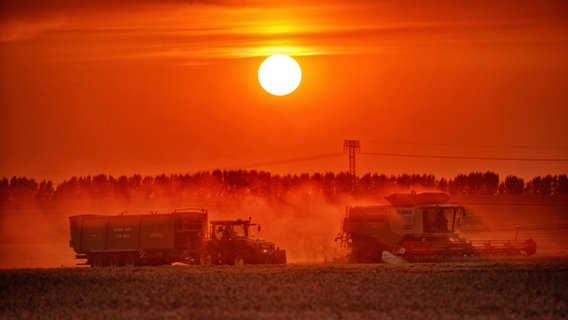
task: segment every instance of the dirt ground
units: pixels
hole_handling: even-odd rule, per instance
[[[283,266],[187,266],[183,265],[154,267],[25,269],[0,270],[0,319],[261,319],[566,319],[568,315],[568,257],[518,257],[509,259],[467,258],[452,262],[396,265],[380,264],[291,264]]]

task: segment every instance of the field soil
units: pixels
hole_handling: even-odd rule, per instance
[[[0,319],[7,319],[566,319],[568,315],[568,258],[534,257],[518,257],[509,259],[468,258],[442,263],[406,264],[399,265],[377,264],[292,264],[281,266],[189,266],[181,265],[154,267],[24,269],[0,270]]]

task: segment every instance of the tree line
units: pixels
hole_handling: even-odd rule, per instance
[[[245,194],[271,198],[277,198],[285,196],[287,192],[304,189],[310,194],[317,193],[329,200],[335,200],[338,195],[367,196],[384,195],[395,190],[400,192],[412,190],[439,190],[454,195],[534,195],[553,196],[568,195],[568,178],[566,174],[533,178],[527,181],[515,176],[508,176],[502,180],[495,172],[472,172],[468,174],[459,174],[452,179],[438,178],[429,174],[414,174],[390,175],[371,173],[355,177],[346,172],[332,173],[297,174],[277,175],[266,171],[248,170],[215,170],[188,174],[177,174],[150,176],[134,175],[130,176],[122,175],[117,178],[103,174],[81,177],[73,177],[56,186],[50,179],[38,182],[32,178],[22,177],[3,178],[0,182],[0,204],[15,203],[45,203],[78,199],[179,199],[195,197],[234,197]]]

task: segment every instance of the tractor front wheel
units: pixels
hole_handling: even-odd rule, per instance
[[[234,265],[239,266],[241,266],[247,264],[251,264],[255,262],[254,257],[252,253],[246,250],[238,250],[234,255],[233,261]]]

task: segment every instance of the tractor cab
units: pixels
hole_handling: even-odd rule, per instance
[[[251,237],[253,230],[252,226],[257,226],[257,230],[260,231],[260,226],[252,223],[250,220],[244,220],[239,219],[235,220],[223,220],[211,221],[211,232],[210,232],[212,240],[227,240],[246,239]]]

